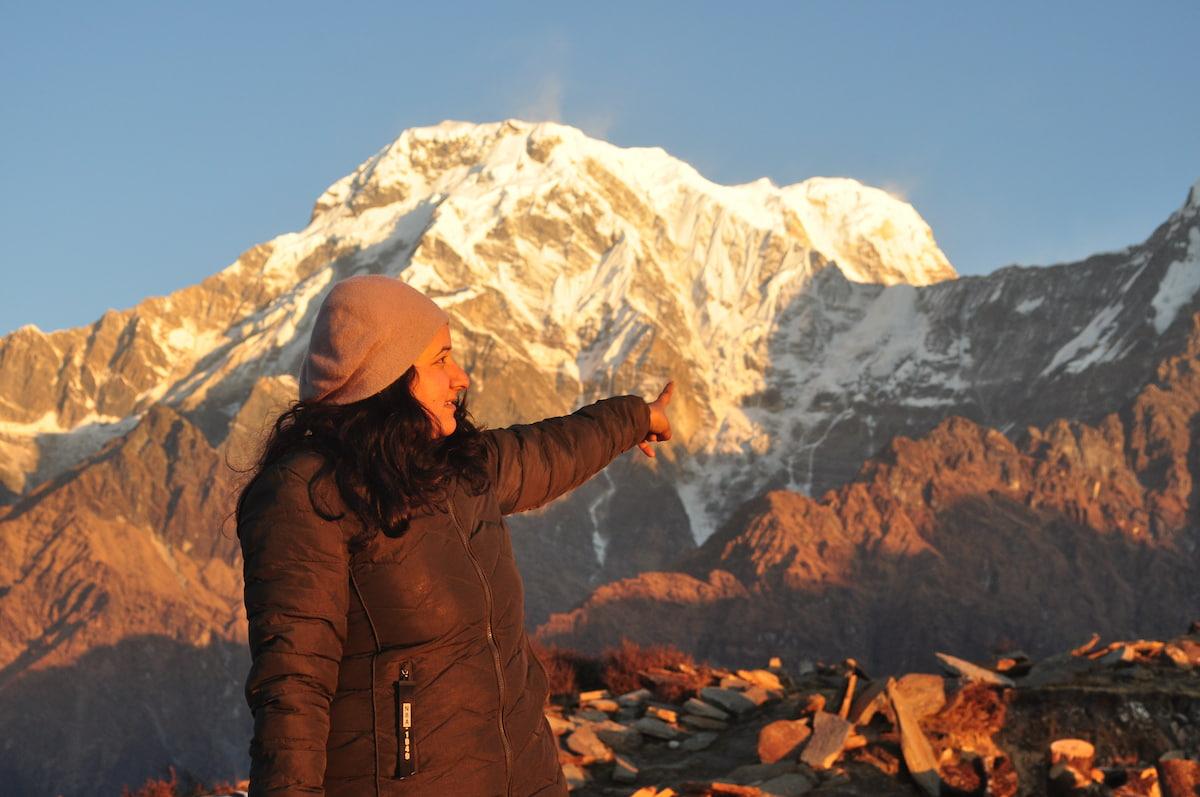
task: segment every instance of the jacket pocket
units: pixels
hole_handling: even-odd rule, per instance
[[[394,778],[401,779],[417,773],[417,759],[414,739],[415,691],[415,682],[413,674],[413,666],[410,661],[400,662],[397,672],[397,679],[392,683],[395,703],[397,752]]]

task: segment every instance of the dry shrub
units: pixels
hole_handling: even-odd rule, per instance
[[[548,646],[531,639],[531,645],[536,656],[541,662],[546,671],[549,683],[549,693],[552,698],[571,695],[579,691],[596,688],[599,682],[599,660],[571,649],[552,645]]]
[[[127,785],[122,788],[121,797],[199,797],[202,795],[229,794],[239,789],[238,785],[227,781],[205,788],[190,774],[185,772],[181,779],[174,766],[168,765],[168,778],[148,778],[144,784],[135,791],[130,791]]]
[[[606,651],[602,658],[601,682],[616,696],[644,687],[650,687],[658,699],[670,702],[681,703],[709,682],[710,676],[707,666],[697,664],[690,655],[671,645],[656,645],[640,646],[627,639],[623,639],[619,647]],[[681,673],[677,683],[653,683],[639,676],[640,672],[653,668],[678,670],[681,664],[696,674]]]
[[[136,791],[131,792],[127,786],[122,788],[122,797],[180,797],[177,790],[180,786],[178,776],[173,766],[168,766],[169,779],[148,778],[146,782]]]

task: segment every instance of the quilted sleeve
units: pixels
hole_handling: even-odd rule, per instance
[[[309,502],[306,479],[288,468],[280,466],[264,470],[248,492],[237,527],[244,560],[245,599],[252,662],[244,693],[254,718],[249,792],[252,797],[304,795],[323,795],[330,706],[337,685],[339,666],[346,635],[349,594],[349,561],[340,526],[315,514]]]
[[[489,453],[489,467],[502,513],[509,514],[539,507],[582,484],[606,466],[617,456],[645,439],[650,427],[650,406],[639,396],[628,395],[604,399],[584,407],[569,415],[485,432]]]

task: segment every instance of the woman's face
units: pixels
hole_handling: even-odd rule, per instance
[[[411,392],[435,422],[435,437],[448,436],[455,431],[457,423],[454,416],[458,394],[469,387],[469,376],[452,358],[450,329],[447,323],[442,327],[414,364],[416,375],[411,387]]]

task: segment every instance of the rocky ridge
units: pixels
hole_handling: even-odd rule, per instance
[[[576,610],[555,615],[537,631],[543,641],[592,651],[621,641],[667,641],[718,662],[779,652],[791,657],[857,654],[872,667],[907,668],[930,647],[947,644],[976,657],[1010,641],[1043,654],[1059,639],[1096,628],[1109,635],[1162,633],[1185,622],[1194,608],[1200,561],[1200,536],[1193,520],[1198,509],[1196,431],[1200,426],[1200,314],[1182,352],[1159,363],[1154,379],[1128,405],[1093,424],[1063,420],[1026,430],[1017,441],[960,417],[950,417],[923,438],[898,437],[864,465],[855,480],[818,500],[780,489],[751,499],[718,532],[669,571],[646,573],[599,587]]]
[[[453,123],[407,131],[319,197],[307,228],[264,242],[200,285],[109,313],[90,327],[47,333],[28,326],[0,341],[0,499],[15,500],[129,430],[152,404],[167,403],[220,446],[259,379],[280,380],[295,374],[317,305],[332,281],[352,273],[387,273],[401,277],[437,297],[452,315],[473,381],[475,415],[493,426],[554,415],[614,391],[653,393],[669,375],[679,383],[674,444],[654,469],[616,469],[587,493],[523,525],[518,554],[530,569],[570,573],[569,579],[530,585],[530,616],[541,619],[574,603],[597,583],[668,564],[676,551],[707,539],[747,496],[778,487],[817,495],[852,478],[860,463],[897,434],[921,434],[952,413],[1005,430],[1063,417],[1093,420],[1125,403],[1151,376],[1152,363],[1178,348],[1187,326],[1178,322],[1194,308],[1200,247],[1195,194],[1144,243],[1068,266],[1002,270],[984,278],[959,279],[911,206],[850,180],[816,179],[781,188],[762,180],[740,186],[717,186],[659,149],[620,149],[563,126],[510,121],[488,125]],[[646,488],[647,478],[664,500],[657,515],[628,511],[628,496]]]

